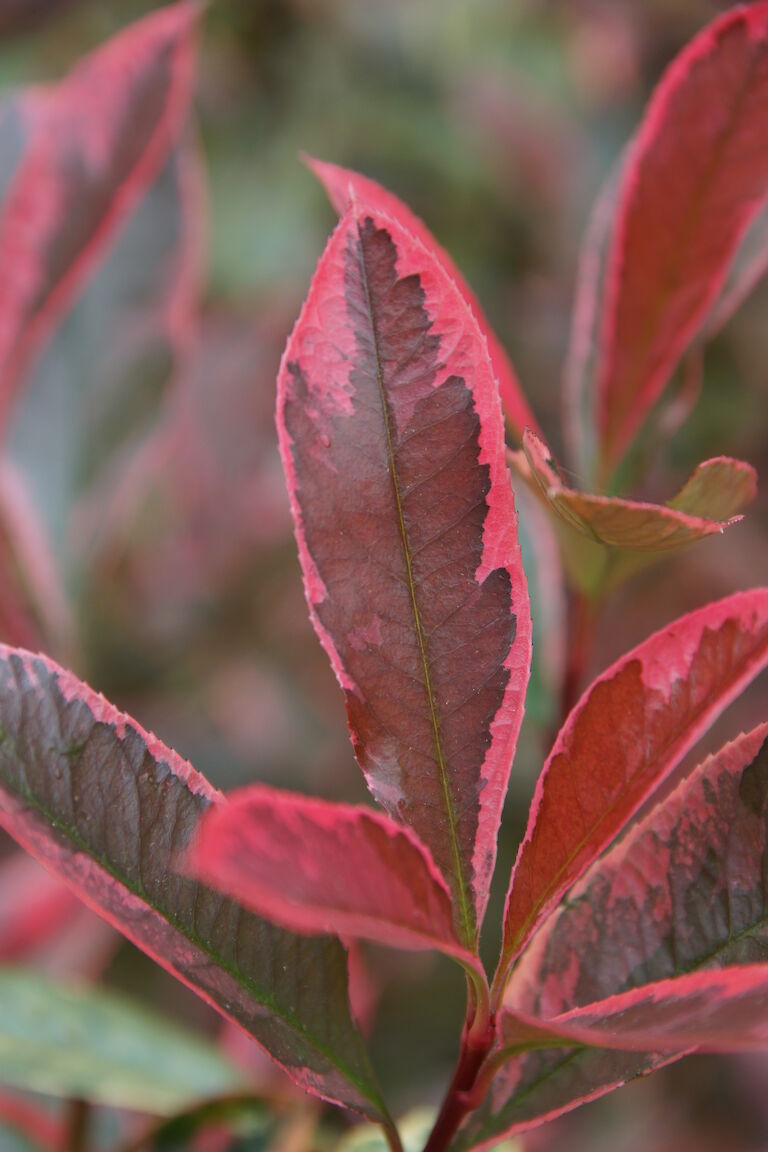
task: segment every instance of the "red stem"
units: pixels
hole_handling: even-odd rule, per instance
[[[471,1093],[481,1068],[493,1044],[495,1033],[495,1022],[491,1017],[486,1028],[478,1034],[478,1030],[467,1023],[463,1032],[461,1053],[454,1075],[431,1133],[423,1152],[444,1152],[465,1116],[472,1109]]]

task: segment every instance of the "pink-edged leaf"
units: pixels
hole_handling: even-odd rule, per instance
[[[322,183],[335,210],[342,216],[354,199],[362,210],[368,207],[391,217],[423,244],[442,265],[468,304],[485,339],[493,370],[497,380],[506,419],[515,438],[520,441],[526,426],[538,430],[539,426],[527,400],[507,354],[487,319],[477,298],[448,253],[439,245],[421,220],[397,197],[373,180],[351,170],[307,156],[306,163]]]
[[[20,100],[27,140],[0,209],[0,265],[14,272],[4,276],[0,288],[0,427],[5,427],[21,369],[34,348],[38,348],[106,248],[112,236],[157,175],[187,116],[194,74],[194,36],[200,6],[191,2],[169,6],[137,23],[80,64],[67,79],[52,88],[27,91]]]
[[[501,1026],[504,1045],[517,1048],[523,1044],[568,1047],[587,1045],[628,1051],[677,1053],[690,1047],[716,1051],[745,1051],[768,1048],[768,963],[698,972],[672,979],[655,982],[570,1011],[550,1021],[511,1011],[503,1013]]]
[[[519,554],[513,496],[505,463],[501,409],[491,365],[473,313],[438,259],[389,215],[353,205],[338,225],[319,264],[308,297],[284,355],[278,386],[279,434],[311,616],[346,696],[348,720],[357,757],[373,794],[393,817],[412,826],[451,888],[460,941],[473,949],[487,899],[502,805],[522,716],[531,655],[528,597]]]
[[[304,1089],[380,1120],[386,1115],[368,1065],[362,1040],[349,1015],[346,956],[337,940],[290,935],[176,871],[177,860],[194,836],[199,820],[218,795],[186,762],[74,677],[46,659],[3,647],[0,651],[0,824],[28,851],[62,879],[101,916],[259,1042]]]
[[[537,784],[526,831],[512,875],[506,909],[501,975],[567,890],[622,829],[634,813],[740,691],[768,664],[768,588],[736,594],[678,619],[629,652],[597,678],[574,708],[559,734]]]
[[[616,195],[620,172],[618,165],[605,182],[591,212],[580,250],[568,348],[563,371],[563,433],[570,461],[581,476],[592,479],[597,455],[596,403],[596,381],[600,358],[600,307],[605,285],[607,257],[616,204]]]
[[[204,819],[188,865],[201,880],[237,899],[245,906],[297,933],[332,933],[343,937],[366,938],[395,947],[441,949],[476,970],[479,962],[459,944],[454,927],[450,892],[426,850],[412,832],[380,813],[358,806],[336,804],[255,785],[232,795],[224,804],[214,806]]]
[[[487,1097],[462,1134],[460,1148],[479,1147],[570,1109],[697,1047],[730,1049],[765,1046],[768,1030],[768,900],[763,879],[768,830],[768,724],[764,724],[709,757],[587,872],[553,916],[541,927],[516,966],[505,996],[503,1034],[508,1045],[559,1043],[553,1032],[567,1030],[566,1043],[616,1045],[616,1049],[574,1048],[524,1053],[502,1064],[491,1083]]]
[[[768,155],[760,145],[768,118],[768,4],[763,2],[737,8],[714,21],[679,54],[658,86],[631,147],[623,173],[604,295],[602,363],[598,379],[598,412],[604,472],[611,470],[623,455],[721,289],[734,253],[768,191]]]
[[[23,479],[9,462],[3,460],[0,464],[0,635],[4,641],[19,646],[40,647],[44,645],[66,651],[71,642],[73,627],[68,603],[39,514],[27,492]]]
[[[768,273],[768,200],[766,200],[752,222],[734,258],[719,296],[710,310],[699,336],[708,340],[718,334]]]
[[[768,723],[738,737],[708,758],[595,863],[537,935],[515,969],[506,994],[506,1006],[548,1019],[632,989],[709,969],[762,965],[768,961],[768,896],[763,888],[764,856],[768,839]]]
[[[724,528],[742,519],[738,513],[757,495],[756,471],[747,463],[724,456],[700,464],[682,489],[667,505],[583,493],[569,486],[564,480],[545,442],[529,429],[524,436],[524,451],[532,475],[551,509],[564,521],[582,535],[609,548],[641,552],[668,551],[687,546],[710,535],[723,533]]]

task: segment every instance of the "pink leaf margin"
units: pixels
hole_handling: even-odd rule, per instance
[[[125,221],[141,195],[155,177],[188,112],[196,67],[196,42],[194,34],[203,9],[198,0],[183,0],[137,22],[81,63],[62,83],[51,88],[27,91],[24,103],[31,140],[11,181],[0,215],[0,250],[4,261],[17,265],[16,277],[7,279],[0,295],[0,436],[5,429],[25,362],[46,338],[96,264],[111,236]],[[36,314],[34,301],[44,282],[44,270],[39,265],[38,248],[59,226],[55,213],[56,172],[50,169],[50,140],[59,131],[58,122],[63,110],[83,118],[82,130],[96,134],[90,146],[98,153],[98,133],[104,130],[102,108],[88,124],[81,109],[93,104],[93,73],[103,86],[108,76],[130,72],[145,51],[169,41],[176,41],[171,90],[162,115],[157,121],[142,156],[130,176],[114,196],[109,209],[73,263],[43,301]]]
[[[618,833],[646,799],[709,728],[713,721],[768,664],[768,588],[760,588],[734,594],[697,610],[662,628],[603,672],[586,690],[560,731],[537,782],[526,829],[510,879],[505,916],[505,941],[496,981],[502,988],[512,962],[563,896]],[[547,881],[543,895],[535,895],[541,883],[535,872],[535,837],[546,819],[550,836],[555,834],[554,814],[548,811],[549,774],[558,758],[567,757],[582,713],[595,691],[632,666],[639,668],[645,690],[668,695],[674,684],[685,684],[705,633],[714,632],[731,624],[758,637],[749,657],[741,662],[738,672],[681,733],[673,743],[663,749],[657,769],[635,784],[615,820],[603,820],[579,847],[575,855]],[[595,747],[595,757],[600,757],[600,747]]]
[[[482,976],[478,958],[461,946],[454,929],[450,892],[429,851],[410,828],[398,824],[382,813],[359,805],[333,803],[256,784],[240,790],[207,812],[185,864],[186,870],[255,911],[294,932],[305,934],[329,933],[343,937],[362,938],[402,949],[438,949]],[[361,898],[357,907],[331,892],[350,869],[355,880],[343,879],[341,887]],[[340,850],[346,860],[343,873],[336,855]],[[292,841],[291,857],[287,857],[284,847]]]
[[[363,209],[368,206],[379,210],[396,220],[428,249],[442,265],[466,301],[487,344],[488,352],[498,384],[504,413],[515,437],[520,440],[527,426],[539,431],[539,426],[527,400],[507,354],[491,327],[477,298],[449,255],[437,242],[422,221],[400,199],[373,180],[353,171],[304,154],[302,159],[323,185],[335,210],[342,216],[355,198]]]
[[[523,716],[532,655],[532,635],[529,598],[517,534],[517,517],[509,471],[506,464],[503,421],[498,387],[490,361],[484,358],[474,365],[473,402],[480,422],[479,461],[489,467],[490,487],[486,498],[488,510],[483,533],[483,550],[474,579],[480,583],[497,567],[508,571],[516,619],[516,635],[504,666],[510,674],[503,701],[491,725],[491,740],[481,772],[480,809],[473,861],[475,899],[478,925],[482,922],[489,895],[490,880],[495,862],[498,830]],[[305,324],[323,330],[315,298],[319,295],[329,267],[338,261],[350,228],[358,228],[361,213],[390,233],[398,249],[398,276],[419,275],[425,290],[427,311],[438,287],[444,296],[452,297],[466,330],[476,330],[482,346],[483,339],[472,309],[439,260],[397,221],[382,211],[355,203],[349,207],[331,235],[316,268],[306,299],[285,349],[278,376],[276,414],[279,447],[284,468],[310,618],[342,690],[357,691],[344,666],[333,640],[322,624],[315,609],[327,593],[309,549],[298,496],[298,482],[291,452],[292,442],[283,417],[290,377],[289,364],[296,359],[298,335]],[[337,356],[348,360],[340,333],[334,335]],[[433,317],[436,332],[441,333],[440,317]],[[453,327],[446,338],[449,345],[455,332]],[[339,403],[347,402],[342,389]]]

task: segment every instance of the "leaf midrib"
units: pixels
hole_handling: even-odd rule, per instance
[[[458,839],[456,815],[449,785],[447,769],[436,702],[432,686],[426,640],[423,630],[413,570],[410,544],[406,528],[392,434],[388,402],[384,383],[379,338],[372,302],[364,253],[362,233],[358,221],[357,230],[359,258],[366,308],[372,336],[378,391],[382,409],[390,472],[402,551],[406,568],[407,581],[421,664],[445,810],[459,906],[459,928],[462,942],[471,952],[474,947],[475,924]]]

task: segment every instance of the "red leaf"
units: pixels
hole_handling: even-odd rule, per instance
[[[0,265],[15,270],[0,282],[0,428],[5,427],[18,376],[28,356],[46,337],[57,317],[63,312],[119,227],[158,173],[187,115],[194,73],[194,31],[199,13],[199,5],[190,2],[167,7],[139,22],[81,63],[64,82],[50,89],[29,91],[22,101],[28,139],[0,210]]]
[[[691,1047],[715,1051],[745,1051],[768,1048],[768,963],[694,973],[645,985],[565,1013],[557,1018],[545,1020],[512,1011],[505,1012],[502,1019],[503,1044],[516,1047],[522,1044],[570,1047],[578,1044],[628,1051],[677,1053]]]
[[[604,470],[609,471],[619,461],[721,289],[733,255],[768,190],[768,152],[760,145],[768,118],[768,3],[757,3],[727,12],[703,31],[677,57],[656,90],[625,164],[607,276],[603,322],[603,357],[598,383],[599,417]]]
[[[435,240],[422,221],[399,199],[376,182],[353,171],[307,156],[305,161],[324,186],[334,208],[341,216],[355,200],[361,212],[369,207],[390,216],[415,238],[439,261],[467,303],[487,344],[488,353],[498,384],[505,416],[516,439],[520,441],[526,426],[538,431],[539,425],[531,410],[508,356],[489,323],[478,300],[450,256]]]
[[[284,355],[278,386],[279,432],[311,616],[346,696],[348,718],[356,753],[372,792],[393,817],[411,825],[450,885],[461,944],[474,948],[488,893],[502,804],[521,720],[530,663],[530,622],[526,587],[519,556],[513,498],[504,459],[503,427],[497,389],[483,339],[472,313],[440,262],[398,223],[376,209],[352,207],[341,220],[319,264],[308,297]]]
[[[701,335],[708,340],[713,338],[727,323],[768,272],[768,201],[764,201],[759,212],[753,219],[734,258],[720,293],[706,319]]]
[[[587,872],[568,898],[538,932],[516,966],[505,997],[505,1041],[510,1044],[555,1041],[556,1031],[571,1049],[524,1053],[500,1066],[486,1098],[463,1134],[461,1148],[483,1145],[579,1105],[698,1046],[721,1049],[764,1047],[768,1041],[768,907],[763,880],[768,840],[768,723],[733,741],[705,761]],[[575,1042],[615,1046],[615,1050],[571,1047]]]
[[[450,892],[427,852],[412,832],[379,813],[359,806],[334,804],[257,785],[243,790],[211,810],[203,822],[189,862],[193,872],[201,879],[242,902],[245,906],[293,931],[366,938],[395,947],[443,950],[478,971],[476,959],[459,944],[454,928]]]
[[[0,646],[0,825],[115,928],[253,1038],[306,1090],[386,1123],[386,1112],[368,1063],[363,1043],[348,1010],[346,955],[337,940],[296,936],[255,917],[244,908],[177,872],[177,860],[190,843],[201,817],[218,795],[190,765],[74,677],[45,658]]]
[[[572,712],[558,736],[538,782],[525,835],[513,871],[507,905],[501,973],[505,971],[539,925],[567,891],[743,687],[768,663],[768,588],[737,594],[691,613],[656,633],[613,665],[594,682]]]

